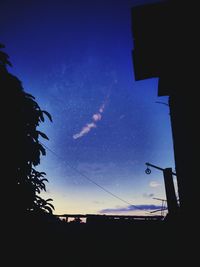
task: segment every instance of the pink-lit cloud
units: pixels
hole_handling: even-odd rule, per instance
[[[99,211],[102,214],[107,214],[105,213],[112,214],[119,214],[121,212],[130,212],[138,210],[146,211],[150,211],[160,209],[163,207],[159,205],[149,204],[144,204],[142,205],[130,205],[125,207],[115,208],[111,208],[103,209]]]
[[[105,107],[105,103],[104,102],[100,108],[99,107],[99,112],[102,113],[103,113]],[[106,98],[106,100],[107,100],[107,99]]]
[[[89,133],[90,132],[92,128],[96,128],[97,127],[96,122],[100,121],[102,119],[102,115],[104,111],[105,107],[109,97],[109,93],[106,97],[105,101],[103,103],[98,110],[98,112],[93,114],[92,117],[92,122],[88,123],[83,127],[79,133],[73,135],[73,139],[77,139],[82,137]]]
[[[88,133],[91,129],[96,127],[96,124],[92,122],[87,124],[81,129],[82,130],[78,133],[73,135],[73,139],[77,139],[80,138]]]
[[[95,113],[92,117],[94,121],[98,121],[101,120],[102,116],[100,113]]]

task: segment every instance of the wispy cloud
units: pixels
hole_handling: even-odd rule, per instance
[[[154,188],[157,187],[161,186],[161,184],[156,181],[151,181],[149,184],[149,186]]]
[[[146,198],[150,198],[154,197],[154,193],[145,193],[142,195]]]
[[[73,135],[73,138],[76,139],[80,138],[85,135],[89,132],[91,132],[89,131],[93,128],[96,128],[96,124],[93,122],[86,124],[81,130],[79,133]]]
[[[102,119],[102,115],[106,106],[108,100],[110,95],[110,90],[105,99],[99,108],[97,112],[92,115],[92,120],[91,122],[86,124],[81,130],[80,132],[73,135],[73,139],[77,139],[82,137],[89,133],[90,132],[92,128],[96,128],[97,126],[97,124],[96,123]]]
[[[151,211],[155,210],[160,209],[163,207],[159,205],[149,204],[144,204],[142,205],[130,205],[126,207],[115,208],[111,208],[103,209],[99,211],[102,214],[107,213],[128,212],[136,211],[140,210],[147,211]]]
[[[93,119],[95,122],[101,120],[102,116],[100,113],[95,113],[92,118],[93,118]]]

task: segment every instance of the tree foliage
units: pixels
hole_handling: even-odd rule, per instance
[[[46,191],[46,187],[45,183],[49,181],[45,178],[46,173],[38,171],[35,169],[40,163],[41,156],[45,156],[46,152],[44,146],[40,143],[39,138],[48,139],[47,135],[36,128],[44,121],[46,116],[51,122],[52,120],[51,115],[46,111],[41,109],[34,97],[24,91],[21,81],[15,76],[8,71],[8,66],[12,66],[9,60],[9,56],[1,49],[5,47],[0,44],[0,85],[2,98],[5,102],[6,109],[2,113],[3,120],[2,120],[4,135],[4,141],[6,144],[6,149],[4,152],[4,158],[6,165],[3,167],[6,168],[6,175],[3,179],[9,198],[12,199],[13,206],[8,208],[14,210],[18,213],[44,213],[42,212],[52,213],[54,208],[51,203],[52,199],[43,199],[39,195],[42,191]],[[7,201],[3,203],[6,205]]]

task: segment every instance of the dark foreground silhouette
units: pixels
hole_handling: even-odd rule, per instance
[[[183,266],[198,266],[198,249],[199,235],[198,214],[199,196],[198,177],[198,163],[195,155],[198,155],[197,144],[198,138],[195,137],[197,121],[195,108],[197,99],[198,77],[195,73],[197,64],[193,64],[192,59],[197,58],[194,39],[197,30],[190,39],[192,26],[200,25],[189,20],[185,23],[187,5],[182,13],[178,3],[175,10],[167,20],[162,16],[157,17],[164,22],[163,26],[167,26],[165,22],[170,22],[172,32],[171,39],[161,27],[154,27],[158,30],[151,33],[152,28],[150,22],[156,22],[153,26],[160,25],[160,21],[153,15],[151,20],[145,18],[145,35],[141,35],[141,30],[138,30],[138,37],[134,32],[135,44],[135,54],[140,70],[142,62],[138,57],[142,55],[145,63],[149,54],[144,54],[146,48],[151,52],[149,74],[140,77],[140,72],[136,73],[139,79],[159,76],[159,95],[170,95],[170,105],[175,151],[175,156],[182,208],[182,214],[162,221],[150,222],[140,222],[129,224],[104,223],[84,224],[77,223],[67,224],[59,220],[51,214],[53,208],[47,200],[41,199],[38,195],[45,187],[43,174],[34,172],[34,167],[40,163],[40,156],[45,155],[45,149],[38,141],[38,135],[47,138],[45,134],[36,131],[37,124],[44,121],[44,114],[51,119],[50,115],[40,109],[33,97],[24,92],[20,81],[6,70],[9,63],[7,54],[0,52],[0,76],[1,98],[7,104],[7,108],[2,110],[2,124],[4,137],[1,142],[7,145],[3,153],[2,168],[5,174],[1,174],[1,192],[5,191],[7,196],[3,198],[2,205],[1,248],[2,260],[5,266],[67,266],[71,267],[82,266],[86,267],[107,266]],[[135,23],[140,22],[141,16],[139,7]],[[149,43],[152,39],[152,49],[149,49]],[[185,24],[175,24],[181,20]],[[164,64],[159,61],[164,58]],[[181,14],[180,19],[175,16]],[[187,37],[184,33],[187,28]],[[143,10],[145,17],[147,11]]]
[[[178,222],[161,221],[153,222],[138,222],[130,224],[124,224],[112,223],[102,224],[66,223],[50,217],[42,220],[31,218],[18,224],[13,220],[10,230],[6,236],[7,252],[15,258],[15,262],[19,264],[35,264],[39,266],[53,264],[57,266],[85,266],[89,267],[98,266],[146,266],[146,264],[154,266],[173,266],[183,261],[188,263],[189,266],[195,266],[194,263],[197,257],[197,247],[195,243],[197,240],[196,233],[190,225],[182,225]]]
[[[173,142],[175,166],[177,178],[178,191],[180,207],[183,219],[187,218],[191,212],[194,216],[199,209],[199,174],[198,159],[199,149],[197,145],[200,137],[196,135],[198,126],[197,122],[199,117],[198,104],[199,71],[197,66],[199,65],[198,57],[199,51],[199,9],[196,2],[175,0],[169,0],[167,1],[154,1],[155,3],[144,5],[139,5],[132,8],[132,30],[134,42],[133,57],[135,80],[142,80],[155,77],[158,77],[158,97],[168,96],[169,112],[171,124]]]
[[[54,206],[50,203],[51,199],[44,199],[39,195],[41,191],[45,191],[46,187],[45,183],[49,181],[45,177],[46,173],[36,170],[36,166],[40,164],[41,156],[45,156],[46,152],[40,141],[40,138],[48,139],[45,133],[42,132],[37,129],[41,122],[44,122],[45,116],[52,120],[51,116],[48,112],[41,109],[34,97],[24,91],[21,81],[15,76],[8,71],[8,66],[11,66],[8,55],[3,51],[0,50],[0,82],[2,106],[5,106],[1,113],[1,121],[3,137],[2,138],[2,145],[3,149],[2,153],[1,162],[4,170],[1,181],[2,190],[5,190],[5,197],[3,201],[3,213],[8,218],[18,217],[21,218],[32,213],[40,215],[44,213],[52,213]],[[4,46],[0,44],[0,49],[4,49]]]

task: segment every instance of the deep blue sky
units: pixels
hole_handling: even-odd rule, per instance
[[[165,194],[162,173],[154,169],[151,175],[144,174],[146,161],[162,167],[174,167],[173,150],[168,106],[155,102],[159,101],[167,104],[167,97],[157,97],[157,87],[158,79],[151,79],[143,81],[135,81],[131,52],[133,48],[133,39],[131,29],[131,9],[134,5],[150,1],[111,0],[103,1],[98,0],[74,1],[1,1],[0,15],[1,35],[1,42],[6,45],[6,50],[14,67],[9,70],[19,78],[23,83],[25,91],[33,94],[42,108],[50,112],[53,118],[53,123],[46,122],[41,128],[49,137],[50,141],[44,142],[56,155],[48,151],[39,168],[46,171],[49,182],[47,186],[48,190],[44,197],[54,199],[55,213],[94,213],[107,212],[135,214],[137,211],[128,206],[128,203],[136,205],[161,205],[152,197],[165,198]],[[127,204],[108,194],[86,179],[85,175],[96,183],[128,202]]]

